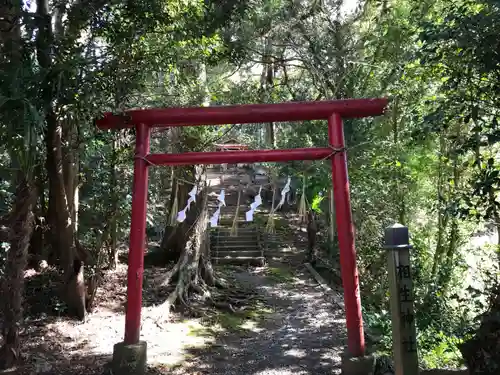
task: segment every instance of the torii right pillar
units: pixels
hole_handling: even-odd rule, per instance
[[[344,299],[348,337],[348,355],[354,357],[360,357],[364,355],[365,348],[359,286],[359,279],[356,261],[356,255],[354,235],[354,228],[351,207],[346,153],[345,149],[344,130],[342,118],[338,113],[333,113],[328,120],[328,133],[330,146],[337,152],[332,155],[332,180],[334,195],[335,209],[340,255],[341,271],[344,293]]]

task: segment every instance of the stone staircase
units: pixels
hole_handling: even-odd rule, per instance
[[[259,229],[255,226],[238,227],[237,236],[231,236],[230,231],[230,227],[222,227],[214,228],[211,233],[211,255],[213,264],[224,264],[241,265],[245,264],[258,266],[265,264],[264,254],[259,239]]]
[[[218,183],[212,184],[209,189],[209,193],[214,194],[209,197],[209,216],[214,213],[218,205],[215,194],[219,194],[220,190],[224,187],[226,206],[221,207],[221,214],[218,226],[210,229],[211,258],[213,264],[240,265],[264,265],[265,261],[263,246],[261,239],[260,227],[254,222],[245,222],[245,213],[249,208],[246,198],[242,194],[240,202],[236,235],[231,235],[231,230],[237,205],[238,191],[240,187],[241,177],[233,170],[228,170],[221,183],[220,180],[220,172],[212,170],[212,180],[217,180],[217,175],[219,175]]]

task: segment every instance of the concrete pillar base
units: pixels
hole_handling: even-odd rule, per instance
[[[137,344],[131,344],[119,343],[114,345],[112,363],[111,365],[113,373],[123,375],[143,375],[146,373],[147,365],[147,344],[145,341],[141,341]]]
[[[366,355],[362,357],[349,357],[345,355],[343,357],[342,355],[341,372],[342,375],[372,375],[375,368],[376,361],[375,357],[370,355]]]

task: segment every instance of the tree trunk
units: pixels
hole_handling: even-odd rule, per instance
[[[57,254],[60,265],[69,279],[72,273],[74,256],[75,256],[73,239],[74,237],[74,226],[71,219],[72,215],[69,208],[64,179],[62,149],[62,126],[58,123],[54,112],[47,113],[47,134],[46,138],[47,154],[47,170],[49,181],[49,224],[51,228],[51,239],[52,249]]]
[[[394,180],[394,189],[395,205],[397,208],[397,213],[399,224],[406,225],[406,209],[405,200],[406,196],[404,190],[405,183],[401,183],[403,177],[402,168],[397,167],[396,174]],[[393,136],[393,140],[395,148],[396,154],[396,160],[400,159],[401,165],[404,161],[402,159],[403,151],[400,146],[399,137],[399,121],[398,117],[399,113],[399,101],[397,97],[394,100],[392,116]]]
[[[200,92],[201,96],[200,101],[200,105],[206,107],[210,106],[210,94],[208,86],[207,73],[206,65],[203,61],[199,64],[198,71],[198,82],[200,86]]]
[[[115,214],[112,220],[110,230],[110,242],[109,257],[108,262],[111,269],[116,269],[118,262],[118,248],[117,244],[118,230],[117,214],[119,209],[119,198],[117,192],[118,173],[117,166],[117,136],[115,132],[113,136],[112,149],[112,153],[110,166],[111,170],[110,185],[112,192],[112,209]]]
[[[171,261],[177,261],[182,251],[187,239],[188,230],[193,222],[187,219],[182,223],[177,223],[177,225],[173,226],[167,221],[160,247],[163,255],[161,262],[165,264]],[[170,208],[168,212],[172,212],[172,205],[177,195],[178,206],[178,210],[184,209],[187,199],[189,191],[192,189],[192,185],[189,185],[180,181],[177,186],[177,189],[172,189],[171,197],[169,201]],[[182,180],[193,181],[194,179],[194,172],[193,167],[181,167],[176,169],[174,176],[179,176]],[[188,213],[188,218],[192,216],[191,209]]]
[[[34,227],[32,237],[30,241],[29,252],[29,256],[31,260],[30,264],[35,268],[39,267],[42,261],[49,262],[48,254],[46,250],[44,233],[46,212],[45,204],[44,185],[45,181],[44,174],[42,170],[42,165],[38,164],[35,168],[34,179],[35,188],[34,192],[36,199],[33,207],[34,221]]]
[[[175,280],[176,284],[176,288],[169,296],[164,304],[163,315],[168,316],[171,308],[177,303],[189,309],[188,301],[190,293],[194,291],[206,295],[208,286],[213,286],[216,282],[212,266],[210,261],[209,252],[210,247],[208,225],[208,194],[205,188],[199,195],[195,206],[192,208],[194,221],[190,227],[183,250],[177,263],[169,273],[166,278],[164,285],[168,285],[171,281]]]
[[[171,261],[177,261],[182,251],[187,239],[187,233],[189,229],[190,222],[194,222],[188,219],[192,216],[192,212],[188,211],[188,218],[182,223],[178,223],[172,227],[169,219],[167,221],[160,247],[161,249],[161,257],[158,261],[165,264]],[[172,188],[170,198],[167,203],[169,206],[169,218],[172,213],[172,206],[176,196],[178,205],[177,211],[184,209],[187,202],[188,193],[193,186],[184,182],[196,181],[201,177],[196,175],[196,171],[194,166],[189,166],[185,167],[174,167],[172,174]],[[196,144],[186,142],[183,138],[182,130],[179,127],[171,129],[170,133],[172,148],[172,152],[183,152],[195,149]],[[184,144],[184,147],[179,146]],[[173,212],[174,215],[178,212]],[[177,190],[175,187],[177,184]]]
[[[441,275],[441,279],[438,285],[440,285],[443,291],[443,295],[447,291],[449,283],[451,279],[453,271],[453,261],[460,242],[459,220],[457,216],[452,214],[451,221],[448,244],[446,254],[445,262],[446,266],[444,274]],[[453,185],[450,185],[451,193],[451,199],[457,201],[459,195],[458,190],[460,183],[460,172],[458,164],[458,156],[455,151],[453,159]]]
[[[78,141],[75,129],[75,125],[71,120],[62,124],[63,134],[62,140],[65,145],[62,149],[64,185],[68,209],[71,217],[72,233],[76,234],[77,230],[78,203],[78,188],[79,184],[78,177],[79,166]]]
[[[431,274],[434,279],[437,274],[439,265],[440,265],[445,248],[444,246],[446,229],[448,224],[448,216],[444,209],[445,179],[445,167],[444,163],[445,149],[445,139],[443,134],[440,135],[440,152],[438,170],[437,193],[438,209],[437,207],[438,215],[438,228],[436,248],[434,254]]]
[[[36,211],[34,209],[34,227],[32,236],[30,240],[29,249],[30,266],[39,270],[40,262],[48,260],[44,258],[45,253],[44,248],[43,224],[40,213],[38,208]]]
[[[73,231],[74,227],[71,218],[65,186],[63,153],[62,146],[63,128],[57,117],[54,107],[54,90],[52,72],[52,48],[54,41],[48,0],[37,0],[37,13],[38,31],[36,40],[37,58],[41,68],[46,72],[44,80],[41,84],[47,129],[45,142],[47,150],[46,166],[49,183],[49,198],[48,221],[51,228],[51,240],[52,250],[58,255],[59,262],[68,277],[71,273],[73,257]]]
[[[18,172],[18,178],[14,205],[9,220],[11,224],[9,234],[10,248],[7,255],[6,274],[4,282],[2,286],[3,313],[4,318],[2,332],[4,339],[4,344],[0,351],[0,369],[7,369],[15,366],[20,357],[20,343],[19,332],[23,317],[22,304],[22,298],[24,290],[24,270],[26,266],[27,260],[28,249],[33,229],[33,218],[32,207],[35,196],[34,191],[26,175],[22,172]]]
[[[263,55],[263,67],[261,75],[260,85],[261,97],[261,101],[265,103],[269,101],[271,93],[273,89],[274,81],[274,70],[272,54],[272,40],[267,36],[265,44]],[[265,125],[265,142],[269,148],[275,148],[276,144],[275,139],[275,132],[274,123],[270,122]]]
[[[4,278],[1,282],[3,319],[2,333],[4,341],[0,353],[0,370],[8,369],[16,365],[20,357],[20,341],[19,334],[23,319],[22,300],[24,289],[24,270],[26,266],[28,250],[33,228],[33,217],[32,208],[35,196],[30,173],[26,173],[19,164],[19,155],[15,152],[23,152],[25,147],[31,146],[24,144],[15,146],[8,144],[11,149],[11,160],[14,168],[18,170],[14,183],[16,187],[13,205],[9,217],[0,223],[1,233],[7,233],[7,241],[10,245],[7,255]],[[18,72],[23,63],[21,56],[22,49],[21,28],[20,21],[22,3],[17,1],[3,1],[0,5],[0,58],[5,67],[13,68],[8,74],[14,74],[14,79],[19,79]],[[14,110],[9,115],[21,137],[28,126],[32,125],[20,114]],[[2,228],[4,224],[8,227],[6,231]],[[29,163],[34,160],[25,160]]]
[[[500,266],[500,213],[498,210],[496,199],[496,194],[493,188],[491,188],[488,193],[489,197],[489,206],[494,207],[493,210],[493,218],[495,223],[495,227],[497,232],[497,260]]]
[[[61,267],[64,271],[63,284],[63,294],[70,310],[81,310],[81,303],[75,306],[75,301],[80,301],[81,288],[71,288],[77,284],[69,282],[76,278],[74,263],[77,256],[75,245],[75,224],[76,210],[74,209],[75,197],[76,160],[74,158],[74,145],[73,141],[74,127],[68,128],[69,124],[62,122],[58,118],[54,104],[55,95],[53,65],[52,56],[55,36],[52,27],[49,0],[37,0],[37,13],[38,31],[36,41],[36,47],[38,63],[45,72],[45,77],[41,84],[41,92],[47,129],[45,141],[47,152],[46,166],[49,183],[49,198],[48,221],[51,231],[51,243],[52,251],[56,253]],[[69,139],[70,149],[63,150],[63,137],[64,133]],[[70,23],[70,31],[68,35],[74,37],[73,31],[78,28],[77,23]]]

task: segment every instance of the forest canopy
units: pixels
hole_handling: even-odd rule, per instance
[[[411,233],[419,347],[423,363],[430,367],[461,365],[471,352],[458,349],[478,330],[481,314],[499,309],[496,293],[499,261],[500,205],[500,159],[498,155],[500,92],[500,4],[495,0],[422,1],[400,0],[368,0],[357,2],[337,0],[110,1],[100,0],[23,1],[9,0],[0,4],[0,273],[5,297],[2,301],[3,346],[0,364],[7,369],[20,358],[19,324],[22,320],[23,272],[26,267],[44,262],[57,268],[64,286],[77,276],[79,262],[85,263],[86,293],[95,293],[102,268],[116,266],[120,244],[127,244],[130,221],[135,130],[99,131],[94,122],[103,112],[155,107],[200,106],[374,97],[390,98],[389,110],[382,118],[345,120],[345,133],[365,324],[371,335],[379,338],[379,351],[390,351],[391,343],[385,254],[381,249],[382,229],[396,221],[409,227]],[[328,138],[326,126],[320,120],[297,123],[231,124],[208,127],[177,128],[152,133],[151,152],[209,151],[216,142],[234,138],[254,148],[324,147]],[[202,181],[203,171],[178,167],[150,169],[147,222],[148,232],[162,233],[162,260],[178,262],[196,219],[169,230],[170,218],[180,202],[185,202],[190,187],[174,181]],[[273,166],[276,176],[306,177],[305,196],[326,226],[331,225],[328,209],[320,209],[321,197],[331,189],[330,164],[294,162]],[[89,302],[76,289],[60,292],[65,304],[82,315]],[[324,257],[335,263],[339,256],[335,236],[321,244]],[[168,277],[180,281],[186,276],[176,268]],[[210,273],[202,252],[200,273]],[[476,238],[485,238],[489,245],[476,246]],[[211,276],[204,282],[218,284]]]

